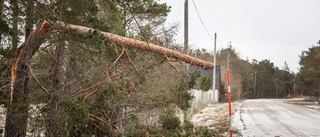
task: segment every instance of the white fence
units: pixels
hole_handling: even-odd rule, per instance
[[[190,91],[194,98],[192,102],[191,101],[191,106],[185,113],[181,113],[181,109],[179,108],[176,109],[176,116],[180,118],[181,121],[183,121],[184,114],[185,116],[186,114],[186,120],[189,120],[193,114],[197,113],[198,111],[202,109],[208,104],[210,104],[218,102],[218,92],[216,89],[215,93],[212,89],[208,91],[204,91],[193,89]]]
[[[206,91],[196,90],[194,89],[190,91],[194,98],[191,103],[191,107],[186,111],[183,113],[180,108],[175,105],[170,106],[174,108],[175,108],[175,114],[180,120],[182,123],[184,120],[184,113],[186,116],[186,120],[188,120],[190,119],[192,115],[196,113],[202,109],[208,104],[210,104],[218,102],[218,93],[217,89],[215,93],[214,94],[213,90]],[[149,110],[145,112],[139,114],[139,118],[141,123],[148,125],[155,125],[159,124],[159,118],[160,114],[164,111],[167,111],[164,109],[152,109],[154,110]]]

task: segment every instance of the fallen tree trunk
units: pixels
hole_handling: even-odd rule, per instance
[[[155,53],[169,57],[178,59],[178,60],[194,65],[201,67],[205,69],[212,69],[214,66],[214,64],[210,62],[187,55],[170,49],[153,44],[141,41],[128,38],[124,37],[114,34],[105,32],[100,32],[112,43],[113,43],[118,46],[125,47],[131,47],[140,49],[144,50],[148,50]],[[82,26],[69,24],[66,24],[62,22],[57,22],[58,25],[77,30],[78,32],[85,33],[89,32],[91,30],[95,30],[92,28],[90,28]]]

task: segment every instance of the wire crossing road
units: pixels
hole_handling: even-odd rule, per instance
[[[290,104],[285,101],[287,100],[267,99],[260,99],[256,100],[248,100],[244,101],[240,110],[240,120],[242,121],[244,128],[241,134],[245,137],[263,137],[267,136],[278,137],[287,137],[291,136],[304,137],[320,137],[320,110],[315,110],[309,109],[302,106]]]

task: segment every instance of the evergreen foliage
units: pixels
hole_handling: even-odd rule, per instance
[[[173,62],[180,71],[181,75],[162,56],[152,53],[135,49],[119,47],[108,41],[98,30],[109,32],[159,45],[179,51],[183,49],[174,39],[177,32],[178,25],[167,27],[163,25],[170,10],[169,6],[156,0],[59,0],[43,0],[39,1],[25,0],[5,0],[5,10],[4,15],[0,20],[0,103],[9,108],[9,96],[11,75],[10,71],[13,57],[18,45],[24,42],[38,23],[44,20],[53,21],[59,21],[96,28],[85,34],[81,34],[73,30],[60,28],[46,38],[32,58],[25,73],[29,74],[25,83],[26,99],[22,100],[17,106],[23,106],[23,113],[20,117],[26,118],[32,115],[25,106],[34,105],[41,105],[40,124],[33,124],[38,127],[27,128],[25,123],[16,123],[20,135],[25,135],[26,131],[35,133],[37,128],[44,130],[46,136],[175,136],[214,136],[216,132],[203,128],[196,129],[189,123],[185,121],[185,126],[181,128],[179,119],[169,111],[165,111],[161,116],[159,122],[161,126],[151,125],[141,122],[142,116],[150,110],[156,109],[160,112],[171,108],[173,104],[184,110],[188,109],[193,96],[188,92],[196,83],[196,79],[201,77],[200,90],[208,91],[212,85],[212,76],[202,76],[200,72],[188,73],[183,64]],[[293,87],[295,74],[291,72],[286,63],[282,69],[276,67],[269,60],[255,61],[242,60],[232,45],[217,52],[217,59],[221,66],[222,80],[219,90],[222,97],[226,94],[226,77],[227,56],[230,55],[230,62],[233,99],[239,90],[242,98],[284,98],[294,94]],[[302,53],[300,63],[301,67],[299,75],[300,89],[306,90],[308,95],[313,95],[317,93],[320,78],[318,62],[320,53],[320,46],[315,46]],[[212,55],[204,49],[189,50],[191,55],[212,62]],[[38,36],[32,40],[39,40]],[[6,136],[15,136],[7,133]]]
[[[320,87],[319,83],[320,79],[320,67],[318,61],[320,58],[320,47],[319,45],[317,46],[313,46],[307,50],[306,51],[302,51],[302,53],[300,56],[300,62],[299,60],[300,67],[300,71],[298,74],[299,81],[300,85],[299,87],[300,91],[304,91],[305,95],[312,95],[310,96],[318,95],[319,93]]]

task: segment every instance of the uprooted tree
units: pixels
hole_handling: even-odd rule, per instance
[[[10,99],[10,105],[8,109],[6,120],[6,135],[21,136],[25,136],[27,125],[27,116],[29,104],[27,100],[29,92],[29,80],[31,74],[36,79],[33,75],[30,62],[34,54],[38,51],[39,47],[43,44],[48,36],[53,32],[61,33],[61,35],[66,35],[58,28],[65,28],[74,30],[80,33],[87,33],[97,31],[91,28],[59,22],[54,22],[44,21],[37,26],[35,30],[31,33],[23,44],[21,44],[16,53],[12,65]],[[123,54],[126,58],[126,63],[117,74],[108,74],[107,78],[87,88],[85,88],[73,94],[72,96],[76,96],[84,92],[92,91],[82,99],[82,103],[88,98],[96,93],[101,88],[103,81],[109,81],[115,78],[121,77],[125,70],[131,65],[136,69],[125,47],[134,48],[156,53],[162,56],[180,73],[178,69],[171,61],[173,59],[202,67],[206,69],[210,69],[214,67],[214,64],[203,60],[186,55],[176,51],[149,43],[127,38],[107,32],[99,32],[102,36],[106,38],[105,42],[121,47],[122,50],[119,56],[115,61],[116,63]],[[49,103],[57,100],[57,96],[40,85],[42,90],[49,95]],[[104,121],[95,115],[86,113],[91,121],[99,121],[100,125]],[[49,106],[50,111],[48,112],[55,114],[57,104],[54,103]],[[108,125],[110,129],[117,125]],[[121,108],[112,108],[116,111]],[[58,132],[54,130],[50,132]],[[80,109],[79,107],[74,109]],[[54,123],[50,124],[54,126]],[[63,133],[59,134],[63,136]],[[112,69],[113,66],[109,67]]]

